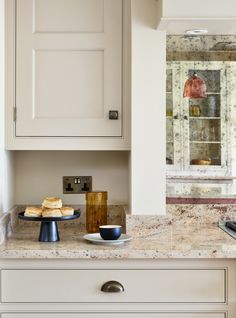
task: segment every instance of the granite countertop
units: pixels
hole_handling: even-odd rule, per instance
[[[0,231],[1,235],[0,254],[0,259],[53,259],[57,258],[72,259],[165,259],[222,258],[236,258],[236,240],[220,229],[217,225],[219,220],[236,220],[236,205],[167,205],[166,215],[160,216],[134,215],[126,214],[125,220],[122,215],[124,210],[117,207],[109,207],[110,213],[109,220],[110,224],[123,224],[128,234],[132,236],[132,241],[116,246],[94,245],[84,240],[85,224],[84,213],[82,213],[81,218],[72,223],[68,222],[59,222],[59,229],[61,241],[54,243],[44,243],[38,242],[39,226],[34,225],[39,222],[25,222],[17,218],[19,211],[22,211],[22,206],[14,207],[8,214],[4,214],[0,220]]]
[[[174,225],[161,225],[156,234],[155,231],[150,231],[150,234],[144,233],[143,235],[138,232],[131,242],[118,246],[112,246],[94,245],[83,240],[83,234],[77,232],[76,228],[65,229],[61,235],[61,241],[56,243],[41,243],[37,241],[37,234],[33,231],[25,232],[25,229],[20,229],[9,237],[0,247],[0,258],[11,258],[50,259],[58,258],[77,259],[143,259],[176,258],[236,258],[236,241],[220,229],[216,225],[202,226],[198,227],[194,226],[186,228],[181,225]]]

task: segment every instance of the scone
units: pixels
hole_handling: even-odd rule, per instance
[[[60,209],[62,206],[62,200],[60,198],[54,197],[49,197],[45,198],[42,204],[43,207],[51,209]]]
[[[61,211],[59,210],[61,209],[44,209],[42,213],[42,216],[45,217],[61,217],[62,215]]]
[[[60,210],[63,216],[69,216],[74,215],[74,209],[71,207],[62,207]]]
[[[24,216],[33,217],[41,217],[42,215],[42,208],[31,206],[29,207],[27,207],[24,213]]]

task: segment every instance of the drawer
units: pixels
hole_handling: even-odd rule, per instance
[[[216,269],[212,270],[208,269],[187,269],[183,270],[177,269],[169,269],[161,270],[156,270],[2,270],[2,302],[6,303],[13,302],[66,302],[134,302],[175,303],[224,303],[226,300],[226,273],[224,269]],[[124,292],[118,293],[109,293],[100,291],[102,286],[106,281],[119,281],[124,287]]]
[[[226,317],[224,313],[188,313],[184,312],[186,313],[163,313],[143,314],[145,313],[139,314],[126,313],[118,314],[113,313],[93,314],[71,314],[67,313],[61,314],[31,314],[33,313],[27,314],[4,314],[3,313],[2,318],[224,318]]]

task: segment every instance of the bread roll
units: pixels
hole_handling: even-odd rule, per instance
[[[74,215],[74,209],[71,207],[63,207],[60,209],[63,216],[69,216]]]
[[[33,217],[41,217],[42,213],[42,208],[31,206],[29,207],[27,207],[24,213],[24,216]]]
[[[53,209],[60,209],[62,206],[62,200],[60,198],[54,197],[48,197],[44,199],[42,206],[46,208]]]
[[[61,209],[44,209],[42,213],[42,216],[45,217],[61,217],[62,215],[61,211],[59,210]]]

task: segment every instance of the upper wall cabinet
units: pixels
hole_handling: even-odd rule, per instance
[[[208,0],[188,1],[190,0],[180,0],[176,1],[172,0],[158,0],[158,30],[166,30],[170,34],[182,34],[189,29],[208,29],[209,34],[235,34],[236,22],[235,0],[225,0],[222,4],[222,1]]]
[[[123,72],[122,61],[126,56],[124,46],[125,42],[123,20],[124,9],[122,0],[26,0],[14,1],[10,0],[7,10],[8,26],[15,15],[15,45],[14,50],[15,62],[14,69],[15,83],[13,90],[15,105],[13,116],[15,121],[14,126],[8,127],[7,148],[12,149],[30,149],[36,144],[33,148],[40,149],[52,149],[51,140],[57,137],[57,144],[56,149],[128,149],[128,125],[127,95],[125,99],[123,88],[124,80],[128,75]],[[11,69],[9,60],[7,72]],[[8,110],[8,116],[11,116],[11,111]],[[8,109],[13,106],[8,103]],[[6,122],[13,119],[8,117]]]

